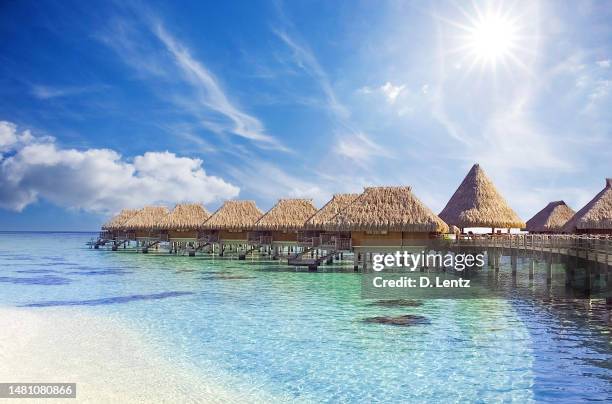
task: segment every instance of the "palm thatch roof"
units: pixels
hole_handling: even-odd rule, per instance
[[[581,209],[568,221],[564,227],[564,231],[572,232],[579,230],[585,230],[589,229],[596,230],[612,230],[612,178],[608,178],[604,189],[600,192],[588,203]]]
[[[360,194],[335,194],[330,201],[325,204],[325,205],[306,221],[305,226],[307,229],[316,230],[332,230],[334,223],[333,218],[353,202]]]
[[[522,228],[526,225],[510,207],[477,163],[471,169],[440,214],[439,217],[447,223],[463,228],[470,227],[515,228]]]
[[[335,226],[338,230],[347,231],[355,230],[366,231],[395,231],[418,232],[448,232],[449,227],[413,194],[411,188],[406,186],[396,186],[394,187],[366,187],[363,193],[356,198],[351,204],[335,216],[334,221]]]
[[[258,230],[294,230],[303,229],[305,221],[313,215],[317,210],[310,199],[280,199],[276,205],[267,212],[255,223],[254,228]]]
[[[208,229],[246,230],[251,229],[258,220],[262,217],[263,213],[256,205],[254,201],[248,200],[231,200],[226,202],[203,224],[203,228]]]
[[[140,210],[139,212],[124,223],[123,228],[131,230],[150,230],[158,227],[157,226],[165,216],[169,214],[169,210],[165,207],[155,206],[147,206]]]
[[[113,231],[122,229],[125,222],[138,213],[140,211],[137,209],[123,209],[120,213],[110,219],[109,221],[102,225],[102,230],[108,230]]]
[[[171,213],[167,215],[157,223],[156,227],[163,230],[197,230],[201,228],[203,223],[210,217],[210,213],[200,204],[178,204]]]
[[[562,232],[565,224],[572,218],[575,213],[564,201],[553,201],[526,222],[526,230],[530,232]]]

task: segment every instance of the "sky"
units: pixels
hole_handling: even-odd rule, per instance
[[[612,177],[612,3],[604,1],[559,2],[555,1],[286,1],[76,2],[40,1],[0,2],[0,230],[94,230],[120,208],[199,201],[213,212],[226,199],[252,199],[265,211],[281,197],[312,198],[319,208],[335,193],[361,191],[365,185],[410,185],[417,197],[438,214],[474,163],[479,163],[515,211],[526,221],[552,200],[564,200],[577,211],[604,187],[606,177]]]

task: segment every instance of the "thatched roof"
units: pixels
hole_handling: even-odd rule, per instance
[[[575,213],[570,207],[568,207],[564,201],[555,201],[550,203],[543,209],[526,222],[526,230],[530,232],[562,232],[565,224],[572,218]]]
[[[110,219],[109,221],[102,225],[102,230],[109,230],[113,231],[122,229],[125,222],[131,218],[140,211],[137,209],[123,209],[120,213]]]
[[[262,216],[255,224],[254,228],[258,230],[294,230],[303,229],[305,221],[313,215],[317,210],[310,199],[280,199],[277,204]]]
[[[589,229],[596,230],[612,230],[612,178],[608,178],[604,189],[600,192],[571,218],[564,227],[564,231],[572,232],[578,230],[585,230]]]
[[[471,169],[440,214],[439,217],[447,223],[463,228],[470,227],[513,228],[524,228],[525,224],[510,207],[477,163]]]
[[[210,217],[210,213],[200,204],[178,204],[171,213],[167,215],[157,223],[156,228],[164,230],[197,230],[201,228],[203,223]]]
[[[246,200],[231,200],[226,202],[203,224],[203,228],[208,229],[246,230],[251,229],[258,220],[262,217],[263,213],[256,205],[254,201]]]
[[[306,221],[305,226],[307,229],[318,230],[331,230],[334,224],[333,219],[336,215],[352,203],[360,194],[334,194],[332,199]]]
[[[334,221],[336,228],[343,231],[359,230],[364,231],[385,231],[428,232],[448,232],[449,227],[413,194],[410,187],[404,186],[397,186],[393,187],[368,187],[347,207],[335,216]]]
[[[169,210],[165,207],[153,206],[146,206],[135,215],[124,223],[124,228],[131,230],[150,230],[158,227],[157,226],[165,216],[169,214]]]

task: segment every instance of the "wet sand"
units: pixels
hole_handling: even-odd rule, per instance
[[[40,309],[0,308],[0,382],[77,382],[77,399],[44,399],[45,402],[87,403],[132,402],[165,402],[169,403],[222,402],[269,402],[275,400],[264,393],[243,388],[230,391],[214,380],[205,380],[192,369],[177,366],[170,358],[164,358],[138,333],[100,316],[84,313],[76,309]],[[19,399],[20,404],[36,400]]]

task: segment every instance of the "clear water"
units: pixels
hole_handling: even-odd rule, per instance
[[[0,305],[43,311],[58,306],[90,312],[131,324],[175,363],[194,366],[207,378],[219,370],[239,381],[272,394],[298,401],[366,402],[533,401],[578,402],[587,400],[612,401],[612,348],[610,332],[610,312],[603,304],[582,302],[536,302],[519,299],[501,300],[426,300],[418,307],[380,307],[360,298],[360,275],[351,271],[324,273],[295,272],[276,262],[149,255],[88,249],[84,244],[92,237],[88,234],[0,234]],[[405,315],[423,315],[429,322],[408,327],[363,323],[364,317]]]

